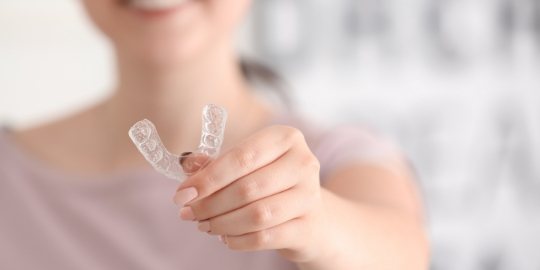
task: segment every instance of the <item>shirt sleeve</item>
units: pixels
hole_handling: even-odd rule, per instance
[[[356,163],[361,164],[367,164],[385,167],[392,169],[396,169],[396,163],[403,163],[405,159],[402,153],[397,146],[388,139],[369,130],[360,126],[352,125],[342,125],[328,130],[319,135],[315,143],[312,147],[313,152],[319,160],[321,167],[320,176],[322,181],[326,180],[331,173],[339,169]]]

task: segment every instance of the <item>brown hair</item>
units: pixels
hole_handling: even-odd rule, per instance
[[[250,82],[255,84],[260,83],[275,91],[278,96],[287,108],[291,108],[291,101],[290,97],[287,93],[287,89],[290,88],[282,76],[278,74],[275,70],[268,66],[259,62],[251,60],[244,58],[240,59],[240,67],[243,74],[246,79]]]

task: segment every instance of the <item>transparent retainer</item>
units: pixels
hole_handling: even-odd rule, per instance
[[[194,161],[188,165],[184,164],[184,157],[170,153],[163,144],[153,123],[146,119],[139,121],[132,126],[129,131],[129,136],[137,148],[154,169],[168,177],[181,182],[188,176],[206,165],[212,159],[218,155],[224,139],[224,132],[227,119],[227,113],[225,109],[213,104],[209,104],[204,107],[202,114],[202,131],[200,143],[196,151],[190,155],[190,160]]]

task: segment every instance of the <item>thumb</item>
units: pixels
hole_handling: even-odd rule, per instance
[[[195,173],[206,166],[210,161],[210,157],[204,154],[200,153],[189,152],[185,152],[181,154],[179,161],[182,168],[185,174],[189,176]]]

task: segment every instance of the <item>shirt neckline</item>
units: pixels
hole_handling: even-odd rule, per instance
[[[66,183],[72,186],[79,186],[85,188],[93,187],[91,188],[109,187],[112,185],[121,185],[129,181],[133,181],[137,179],[145,179],[149,178],[158,179],[164,179],[164,181],[175,181],[160,174],[150,167],[125,168],[109,172],[90,174],[81,173],[73,171],[63,170],[54,166],[24,150],[21,146],[10,137],[11,129],[8,125],[0,125],[0,149],[5,149],[2,155],[7,156],[7,158],[16,161],[26,171],[44,178],[53,179]],[[265,125],[287,124],[287,113],[283,112],[274,112]],[[75,182],[73,179],[77,179]]]
[[[121,186],[128,183],[133,183],[139,179],[152,178],[159,178],[162,176],[150,168],[143,168],[119,169],[114,171],[103,173],[89,174],[81,173],[73,171],[63,170],[54,166],[24,150],[19,144],[9,137],[9,128],[2,128],[0,131],[0,148],[4,150],[2,154],[14,162],[26,172],[30,174],[39,176],[39,178],[52,179],[52,182],[60,182],[66,186],[78,187],[86,189],[91,188],[102,188],[114,186]]]

